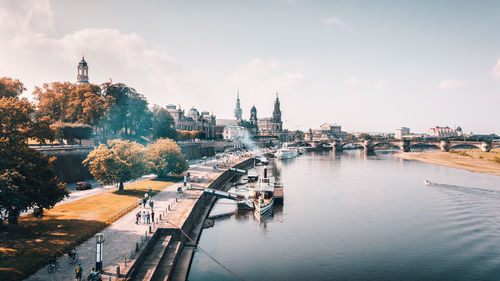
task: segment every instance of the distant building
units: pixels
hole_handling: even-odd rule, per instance
[[[241,121],[242,119],[242,110],[240,106],[240,103],[239,92],[238,90],[237,96],[236,107],[234,111],[234,115],[237,121]]]
[[[320,126],[320,129],[311,129],[307,132],[304,133],[304,139],[307,140],[323,140],[338,139],[342,139],[346,137],[347,133],[342,131],[340,125],[336,124],[333,124],[325,123]]]
[[[241,126],[226,126],[224,129],[223,135],[223,139],[226,140],[231,140],[233,141],[243,139],[248,139],[249,137],[249,133],[247,129]]]
[[[88,65],[83,56],[82,55],[82,59],[78,65],[77,68],[78,73],[77,74],[77,85],[87,85],[89,84],[88,71]]]
[[[259,135],[271,135],[280,136],[283,131],[283,125],[281,116],[280,103],[278,93],[276,93],[276,98],[275,100],[273,113],[272,117],[268,117],[262,118],[257,120],[257,124],[258,130]],[[255,119],[256,117],[256,109],[255,111]]]
[[[459,126],[455,129],[451,128],[447,126],[446,127],[442,127],[436,126],[437,127],[430,128],[427,133],[429,136],[436,137],[451,137],[462,136],[463,134],[462,130]]]
[[[410,134],[410,128],[404,127],[399,128],[401,129],[396,129],[396,131],[394,137],[396,139],[401,139],[406,136],[409,136]]]
[[[236,120],[232,119],[216,119],[215,136],[216,139],[225,139],[224,136],[224,132],[226,127],[231,126],[238,126],[239,124],[240,123]]]
[[[212,139],[216,138],[215,134],[216,120],[215,116],[206,111],[200,112],[194,107],[189,110],[187,114],[180,107],[178,108],[174,105],[170,104],[165,107],[169,113],[174,120],[175,125],[175,129],[183,131],[204,131],[206,139]]]

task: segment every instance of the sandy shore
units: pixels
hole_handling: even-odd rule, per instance
[[[500,162],[486,159],[492,157],[482,157],[480,153],[464,153],[436,152],[426,153],[401,153],[395,154],[395,157],[410,160],[415,160],[433,164],[468,170],[474,172],[483,173],[500,176]]]

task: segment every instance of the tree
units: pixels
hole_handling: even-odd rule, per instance
[[[372,140],[373,138],[370,134],[366,133],[361,133],[360,135],[359,133],[358,139],[363,140]]]
[[[7,77],[4,77],[0,78],[0,98],[7,97],[16,97],[20,96],[25,89],[23,83],[16,79],[15,81],[14,79]]]
[[[162,138],[166,138],[175,139],[177,136],[177,132],[175,129],[175,124],[173,119],[169,113],[166,109],[156,105],[153,108],[152,133],[154,139]]]
[[[91,173],[96,179],[105,184],[119,183],[119,189],[123,191],[123,183],[126,181],[134,180],[139,178],[147,172],[147,163],[145,150],[143,146],[135,142],[133,142],[115,139],[108,141],[108,146],[102,144],[91,152],[83,162],[84,165],[88,167]]]
[[[36,122],[31,119],[35,109],[33,105],[26,100],[11,96],[7,97],[3,96],[0,100],[0,213],[2,224],[4,219],[8,219],[9,224],[17,224],[19,213],[32,208],[34,215],[39,217],[43,215],[43,209],[52,207],[68,194],[63,184],[59,184],[52,164],[55,158],[50,158],[33,149],[29,148],[27,142],[28,138],[35,138],[43,140],[49,136],[54,136],[46,121]],[[4,82],[0,81],[0,86]]]
[[[101,85],[103,94],[108,104],[109,109],[106,113],[105,120],[101,125],[105,131],[110,131],[116,136],[120,135],[128,139],[133,138],[137,139],[143,136],[147,136],[150,134],[152,125],[152,112],[149,110],[147,101],[143,95],[139,93],[134,89],[122,83],[113,84],[109,83],[105,83]]]
[[[93,126],[98,125],[108,108],[108,104],[103,96],[101,96],[101,90],[99,86],[91,84],[89,85],[78,85],[68,82],[55,82],[48,84],[44,84],[41,88],[37,86],[33,93],[38,103],[38,110],[36,114],[36,118],[47,117],[53,123],[57,122],[74,123],[81,123]]]
[[[173,140],[169,139],[159,139],[152,143],[147,146],[148,158],[151,163],[151,171],[159,177],[165,177],[170,174],[181,174],[189,168],[185,156],[181,152],[180,148]]]

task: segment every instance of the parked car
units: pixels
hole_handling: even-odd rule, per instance
[[[89,183],[85,182],[78,182],[76,186],[76,190],[85,190],[93,188],[91,187],[93,186]]]

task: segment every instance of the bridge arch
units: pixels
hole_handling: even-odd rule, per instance
[[[450,149],[481,149],[481,147],[477,145],[473,144],[470,144],[464,143],[462,144],[456,144],[450,147]]]
[[[381,142],[377,142],[373,144],[373,148],[380,146],[381,146],[385,145],[390,147],[393,148],[397,148],[401,150],[402,150],[402,146],[399,144],[393,143],[395,142],[383,141],[379,141]]]
[[[439,150],[441,149],[439,145],[432,143],[420,142],[418,143],[411,143],[409,147],[411,151],[413,149],[431,150]]]

